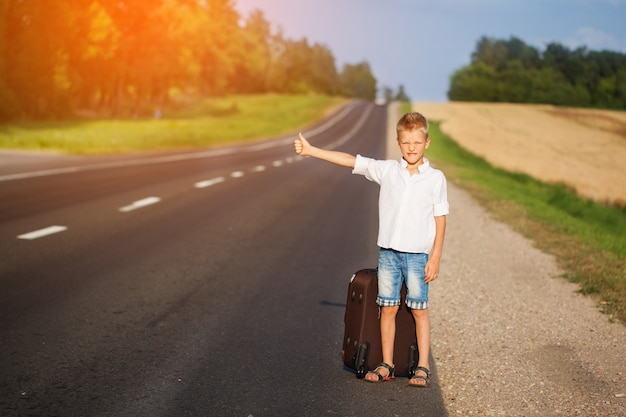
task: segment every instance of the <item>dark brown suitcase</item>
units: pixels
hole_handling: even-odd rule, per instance
[[[352,277],[349,283],[344,321],[345,328],[342,353],[344,365],[351,369],[356,371],[357,378],[362,379],[369,370],[373,370],[382,360],[382,352],[380,334],[379,307],[376,303],[378,289],[376,269],[363,269],[356,272]],[[411,377],[417,368],[418,356],[414,319],[410,311],[405,304],[406,288],[403,284],[401,296],[402,300],[396,319],[396,335],[394,348],[395,375]]]

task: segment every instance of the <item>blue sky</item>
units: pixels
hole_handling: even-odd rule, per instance
[[[446,101],[450,75],[457,69],[468,64],[477,42],[483,36],[506,40],[514,36],[542,51],[549,42],[557,42],[571,48],[585,46],[591,50],[610,50],[626,53],[626,0],[313,0],[234,0],[235,8],[245,16],[253,9],[260,9],[276,31],[280,27],[287,38],[296,40],[307,38],[310,43],[321,43],[333,52],[339,71],[345,63],[369,62],[379,86],[388,86],[396,90],[401,83],[412,101]]]

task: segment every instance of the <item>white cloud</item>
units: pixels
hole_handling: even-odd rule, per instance
[[[624,50],[626,45],[623,41],[621,42],[612,35],[592,27],[581,27],[576,33],[573,39],[568,39],[567,44],[571,47],[576,48],[574,47],[584,46],[591,50]]]

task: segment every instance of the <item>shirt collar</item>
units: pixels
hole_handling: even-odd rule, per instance
[[[430,168],[430,164],[429,160],[425,157],[423,159],[423,164],[421,164],[418,168],[418,172],[422,173],[426,171]],[[407,161],[402,158],[401,159],[401,166],[405,169],[408,165]]]

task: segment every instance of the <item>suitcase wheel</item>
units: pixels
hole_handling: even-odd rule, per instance
[[[414,376],[417,369],[419,356],[418,353],[417,345],[412,343],[409,347],[408,360],[408,377],[409,379],[413,377]]]
[[[354,367],[356,371],[356,377],[359,379],[363,379],[368,371],[367,362],[368,355],[370,347],[369,342],[362,342],[358,347],[354,360]]]

